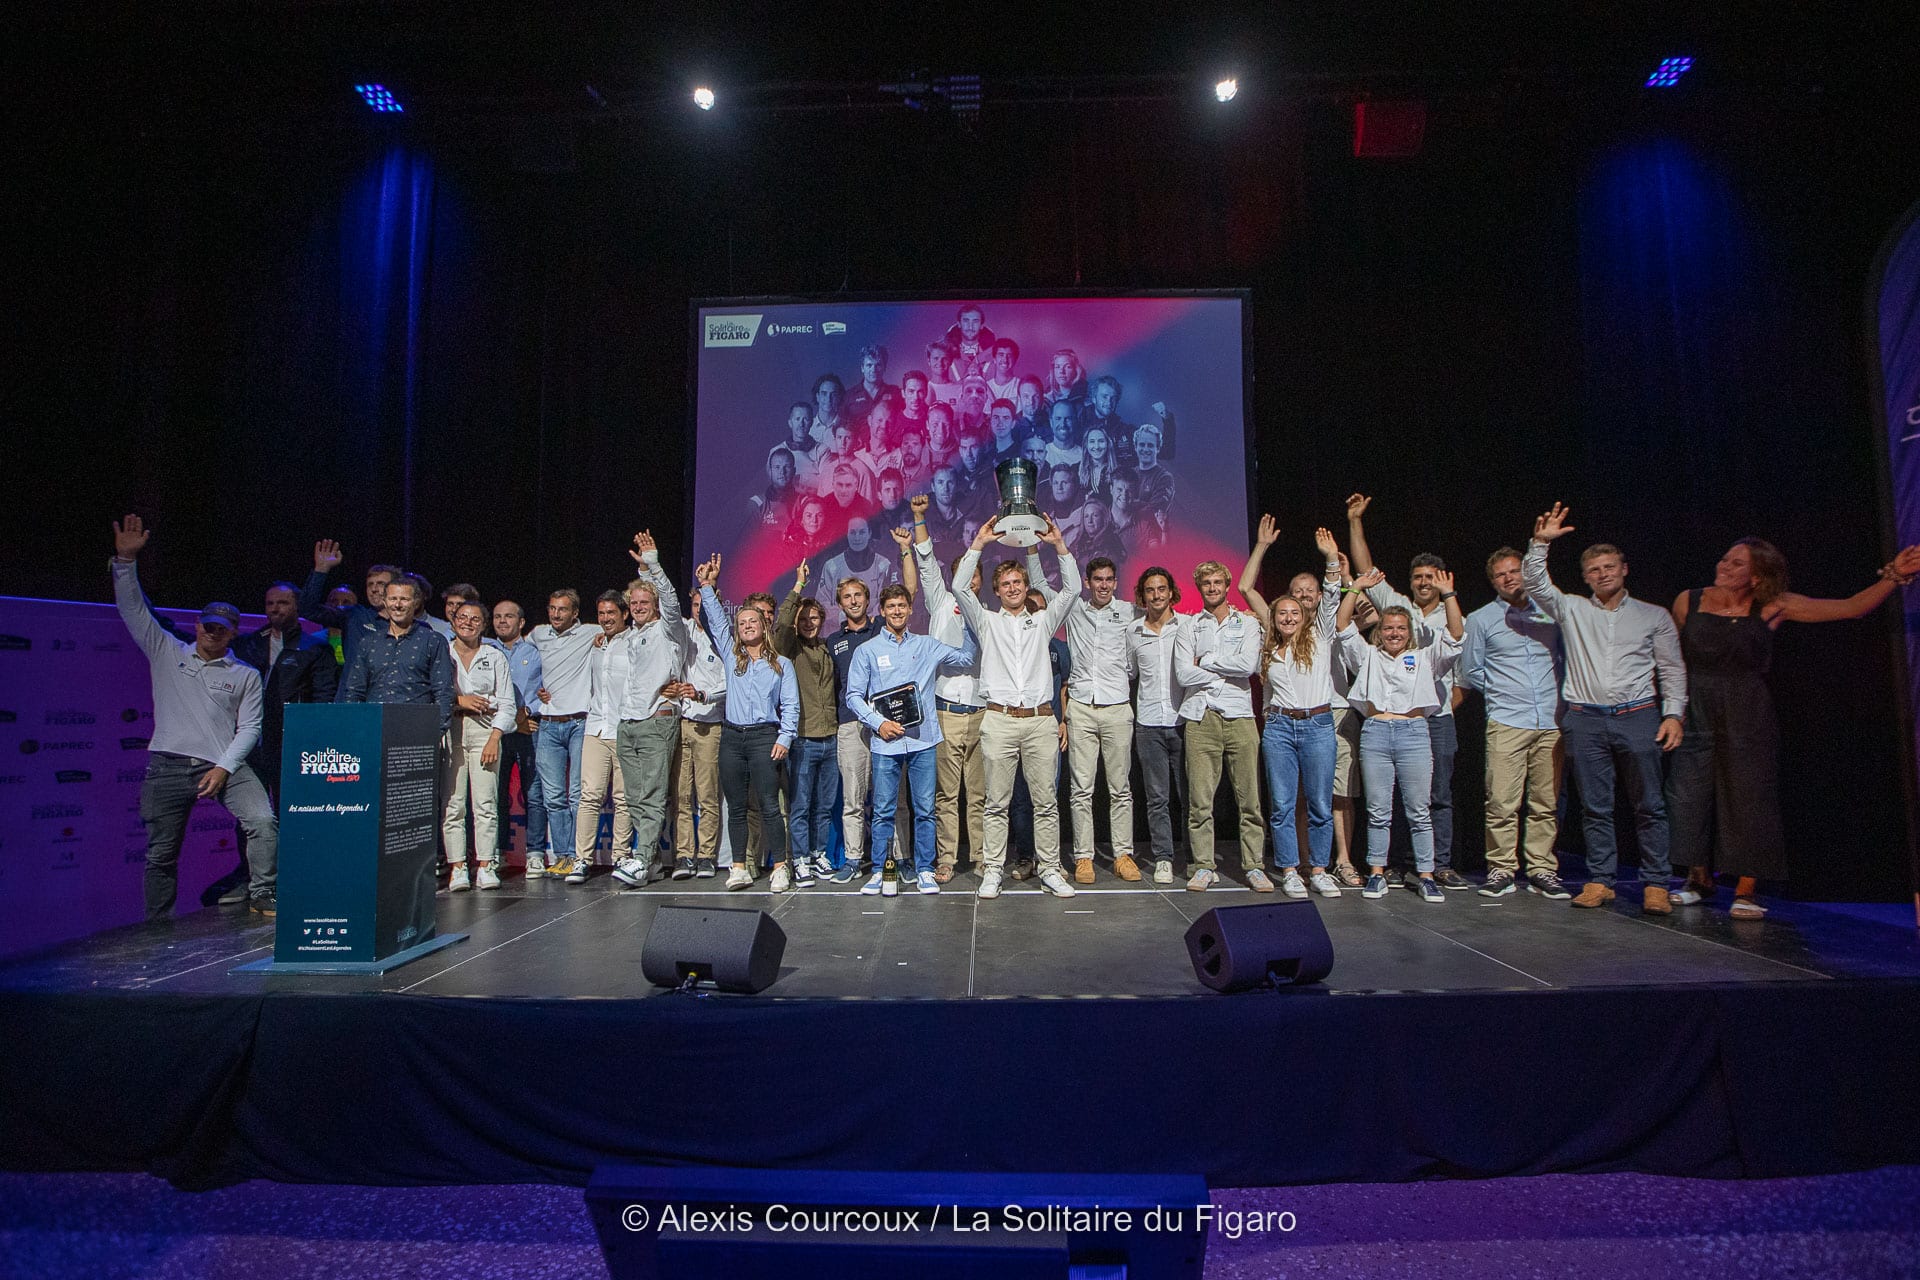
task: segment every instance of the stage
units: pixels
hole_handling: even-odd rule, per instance
[[[719,878],[624,889],[603,871],[584,887],[509,877],[503,890],[440,896],[439,927],[470,938],[387,975],[317,977],[234,973],[270,953],[272,924],[237,907],[112,931],[0,967],[10,1058],[0,1150],[15,1169],[145,1169],[195,1187],[253,1178],[374,1184],[583,1181],[601,1161],[859,1169],[1197,1171],[1219,1186],[1611,1170],[1715,1176],[1781,1176],[1920,1160],[1920,945],[1901,908],[1777,903],[1766,921],[1740,922],[1695,906],[1661,920],[1640,916],[1633,884],[1611,910],[1588,912],[1522,893],[1493,900],[1461,892],[1434,906],[1407,892],[1313,900],[1333,939],[1336,965],[1324,988],[1219,997],[1194,980],[1181,935],[1203,909],[1263,901],[1233,881],[1204,895],[1115,881],[1103,868],[1098,885],[1062,900],[1025,881],[984,902],[964,872],[936,896],[863,897],[853,885],[726,893]],[[662,994],[639,974],[639,949],[658,906],[693,901],[770,910],[789,937],[779,980],[761,996]]]

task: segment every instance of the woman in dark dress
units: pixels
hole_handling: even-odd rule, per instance
[[[1766,680],[1774,632],[1783,622],[1820,622],[1859,618],[1872,611],[1920,571],[1920,546],[1908,547],[1880,571],[1880,580],[1847,599],[1813,599],[1787,590],[1787,564],[1779,551],[1764,540],[1745,537],[1734,544],[1718,563],[1714,585],[1681,593],[1672,605],[1687,667],[1689,695],[1682,742],[1670,758],[1666,786],[1673,866],[1690,868],[1687,885],[1672,897],[1675,905],[1692,905],[1712,898],[1716,873],[1737,877],[1731,916],[1752,920],[1766,914],[1755,898],[1758,879],[1784,879],[1787,867],[1777,788],[1777,723]]]

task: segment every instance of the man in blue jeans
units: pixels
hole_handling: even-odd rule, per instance
[[[519,770],[526,817],[525,874],[528,881],[545,876],[548,845],[548,816],[543,792],[539,784],[536,748],[540,703],[537,692],[544,686],[542,661],[538,650],[526,636],[526,620],[523,608],[515,601],[505,599],[494,606],[492,615],[495,635],[507,656],[516,698],[516,731],[502,737],[499,762],[499,793],[497,811],[501,827],[499,846],[503,855],[510,845],[510,776],[516,764]]]
[[[537,627],[527,637],[541,655],[543,683],[537,694],[540,721],[536,735],[536,767],[548,814],[548,829],[555,858],[548,868],[548,875],[563,879],[575,869],[575,817],[580,798],[586,720],[591,697],[591,665],[595,638],[603,633],[601,627],[580,622],[579,592],[569,588],[551,592],[547,606],[548,624]]]
[[[1587,599],[1563,594],[1552,585],[1546,565],[1550,543],[1573,530],[1568,509],[1558,502],[1537,520],[1521,572],[1526,594],[1560,625],[1565,667],[1562,695],[1567,705],[1561,733],[1582,804],[1589,880],[1571,905],[1595,909],[1615,899],[1617,848],[1613,820],[1616,778],[1623,783],[1636,816],[1643,913],[1669,915],[1669,832],[1663,792],[1662,756],[1680,744],[1687,693],[1686,674],[1676,626],[1666,608],[1631,599],[1626,590],[1627,562],[1617,546],[1596,543],[1581,554],[1582,575],[1592,594]]]
[[[907,776],[914,813],[914,847],[918,891],[929,895],[941,892],[935,873],[934,799],[936,779],[936,746],[942,741],[937,717],[932,714],[932,685],[937,674],[963,670],[975,661],[979,651],[970,631],[964,633],[959,647],[907,630],[912,611],[911,593],[902,583],[885,586],[879,596],[884,627],[876,638],[858,648],[852,657],[845,686],[847,705],[872,734],[872,803],[874,820],[871,846],[877,863],[892,840],[902,775]],[[870,701],[881,693],[910,689],[912,715],[904,719],[889,718]],[[878,866],[860,892],[877,895],[894,890]]]

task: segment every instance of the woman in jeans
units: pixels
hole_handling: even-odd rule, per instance
[[[1439,709],[1446,697],[1440,680],[1458,659],[1464,624],[1451,573],[1438,571],[1438,584],[1446,615],[1446,629],[1434,634],[1397,604],[1381,611],[1376,646],[1365,643],[1351,621],[1359,593],[1383,580],[1384,574],[1377,568],[1359,577],[1343,595],[1337,616],[1337,644],[1355,670],[1348,696],[1351,707],[1366,717],[1361,736],[1360,756],[1368,813],[1368,876],[1361,896],[1376,900],[1387,893],[1386,867],[1394,792],[1397,785],[1410,832],[1422,900],[1432,903],[1444,902],[1444,893],[1434,880],[1434,845],[1430,813],[1432,751],[1425,716]],[[1416,626],[1427,642],[1416,649]]]
[[[755,877],[747,855],[747,809],[749,788],[758,798],[767,851],[775,865],[770,886],[777,893],[793,888],[792,872],[786,856],[786,834],[779,806],[782,765],[796,736],[799,722],[799,699],[793,665],[773,651],[767,618],[757,607],[743,606],[729,619],[716,591],[722,557],[717,553],[696,569],[705,616],[726,673],[725,717],[719,749],[719,772],[727,809],[732,865],[726,886],[730,891],[751,887]]]
[[[456,705],[444,755],[451,783],[442,789],[446,797],[442,834],[451,870],[449,888],[453,893],[468,890],[472,886],[467,863],[466,822],[471,793],[478,888],[498,889],[498,764],[502,737],[516,726],[516,698],[505,651],[480,644],[487,611],[479,602],[470,600],[458,607],[451,622],[456,636],[449,644],[455,673]]]
[[[1239,588],[1262,623],[1266,722],[1262,737],[1262,755],[1272,807],[1269,818],[1282,893],[1297,899],[1310,893],[1299,872],[1299,836],[1295,813],[1302,798],[1306,809],[1311,888],[1325,897],[1340,897],[1340,886],[1328,872],[1332,848],[1332,808],[1336,747],[1332,710],[1335,619],[1341,567],[1332,533],[1324,527],[1316,530],[1316,543],[1326,564],[1320,603],[1312,618],[1291,594],[1268,603],[1255,587],[1265,555],[1278,536],[1278,524],[1271,515],[1262,515],[1255,544],[1240,579]]]
[[[789,813],[793,879],[797,885],[809,885],[816,875],[830,876],[833,870],[826,852],[832,817],[840,808],[840,778],[838,766],[838,701],[834,659],[820,636],[826,614],[820,602],[805,597],[811,566],[803,559],[797,568],[794,585],[780,608],[773,631],[774,649],[794,667],[799,703],[799,735],[794,748]]]

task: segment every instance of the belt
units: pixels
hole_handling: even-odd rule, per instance
[[[1069,697],[1069,701],[1095,709],[1105,709],[1115,706],[1121,706],[1130,705],[1130,700],[1124,699],[1108,703],[1096,703],[1089,699]]]
[[[936,697],[935,701],[936,709],[953,714],[967,715],[977,713],[984,710],[983,706],[963,704]]]
[[[1659,700],[1655,697],[1650,697],[1635,702],[1610,705],[1575,703],[1570,704],[1571,708],[1599,715],[1617,716],[1657,706]]]
[[[585,712],[565,714],[544,713],[538,718],[544,721],[562,721],[583,720],[587,718],[589,713]]]
[[[986,703],[986,710],[1000,713],[1015,718],[1030,718],[1043,715],[1051,715],[1053,711],[1052,704],[1048,701],[1031,708],[1011,707],[992,702]]]
[[[1297,720],[1306,720],[1331,711],[1331,704],[1323,704],[1312,708],[1296,708],[1274,707],[1269,708],[1269,712]]]

